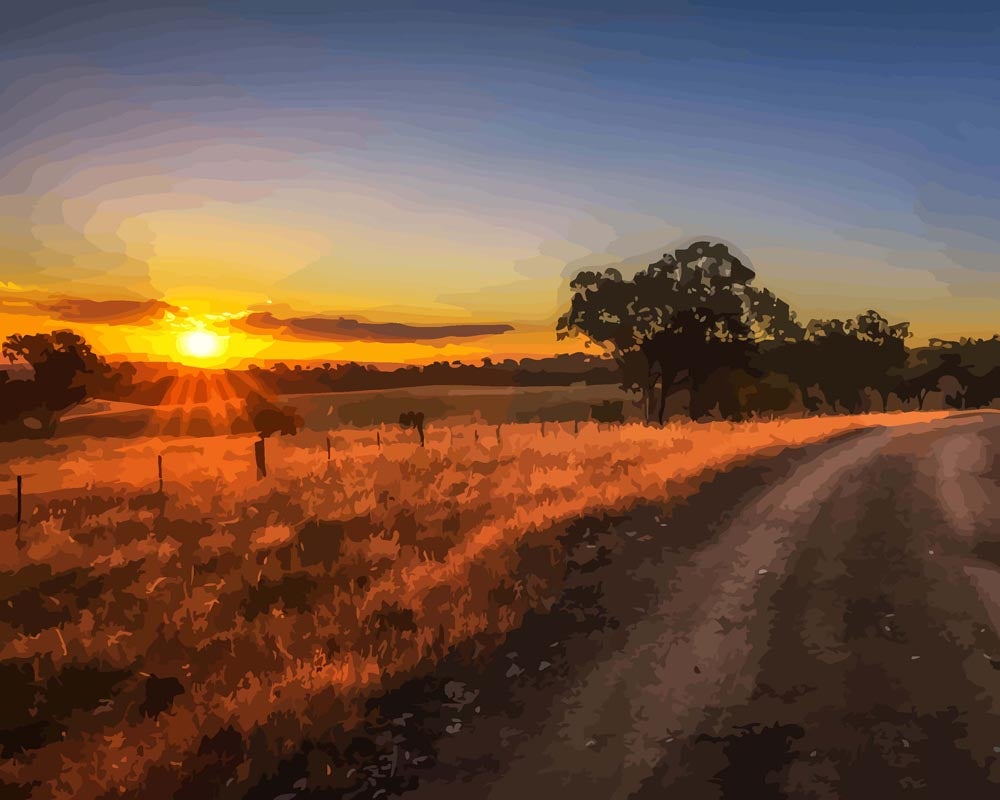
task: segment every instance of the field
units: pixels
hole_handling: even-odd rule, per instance
[[[702,482],[739,462],[862,427],[942,417],[943,413],[814,418],[750,423],[673,424],[661,429],[632,424],[612,429],[551,423],[502,426],[446,425],[429,428],[426,448],[417,446],[414,432],[363,429],[332,432],[329,462],[322,430],[267,441],[269,477],[257,480],[250,437],[73,439],[3,445],[0,473],[0,643],[0,664],[6,689],[0,778],[13,795],[51,798],[244,796],[307,743],[331,739],[362,725],[367,699],[431,668],[447,654],[494,647],[531,611],[544,612],[558,595],[564,570],[559,534],[579,516],[624,510],[644,499],[664,502],[694,493]],[[358,781],[355,755],[320,749],[309,752],[308,788],[349,789]],[[14,529],[13,475],[24,476],[24,524]],[[164,492],[157,492],[157,458],[163,456]]]

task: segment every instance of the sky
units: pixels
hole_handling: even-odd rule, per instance
[[[555,341],[554,322],[568,300],[567,280],[579,269],[620,263],[636,267],[692,238],[722,239],[746,254],[764,284],[790,301],[802,318],[849,315],[871,308],[911,324],[916,340],[991,335],[1000,329],[1000,10],[996,4],[673,2],[408,3],[124,0],[59,2],[40,0],[5,9],[0,50],[0,334],[73,327],[109,354],[214,364],[270,360],[353,360],[392,363],[546,354],[579,346]]]

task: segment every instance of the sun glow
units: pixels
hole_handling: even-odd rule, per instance
[[[178,336],[176,342],[177,350],[182,359],[190,359],[196,362],[203,362],[217,359],[224,354],[226,347],[225,338],[213,332],[202,329],[195,329],[183,333]]]

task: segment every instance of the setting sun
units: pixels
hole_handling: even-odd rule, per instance
[[[217,358],[224,352],[225,348],[224,338],[210,331],[199,329],[182,333],[177,339],[177,351],[183,357],[199,360],[205,360]]]

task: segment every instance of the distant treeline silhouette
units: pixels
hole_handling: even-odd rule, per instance
[[[939,392],[940,404],[958,408],[984,407],[1000,396],[1000,338],[951,342],[932,340],[927,348],[907,349],[908,322],[892,323],[872,309],[849,319],[813,320],[803,327],[788,304],[768,290],[751,285],[756,274],[722,243],[699,241],[668,254],[627,280],[617,268],[580,272],[571,282],[571,305],[556,324],[558,337],[583,336],[606,351],[618,365],[624,391],[638,395],[647,419],[662,422],[669,400],[680,395],[686,397],[686,411],[693,420],[711,416],[738,420],[754,416],[798,412],[854,413],[889,409],[894,402],[901,408],[923,408],[930,393]]]
[[[485,357],[480,364],[440,361],[421,366],[408,366],[388,370],[369,365],[350,363],[338,365],[327,363],[318,366],[288,365],[281,363],[265,368],[250,365],[248,372],[260,384],[277,394],[314,393],[345,391],[381,390],[440,385],[468,385],[504,387],[569,385],[574,383],[611,384],[619,382],[615,363],[598,357],[578,353],[555,356],[549,358],[495,361]]]
[[[252,384],[273,395],[387,390],[439,385],[466,385],[507,387],[530,386],[566,386],[578,383],[593,385],[613,385],[619,382],[617,367],[613,361],[593,354],[559,354],[549,358],[495,361],[485,357],[480,364],[441,361],[422,366],[407,366],[391,369],[356,363],[290,365],[280,362],[266,367],[251,365],[245,370],[222,370],[222,374],[233,379],[249,375]],[[115,397],[102,395],[101,399],[121,400],[148,405],[157,405],[164,402],[177,378],[178,366],[165,364],[135,365],[126,363],[112,366],[125,374]],[[233,380],[236,386],[244,381]]]

